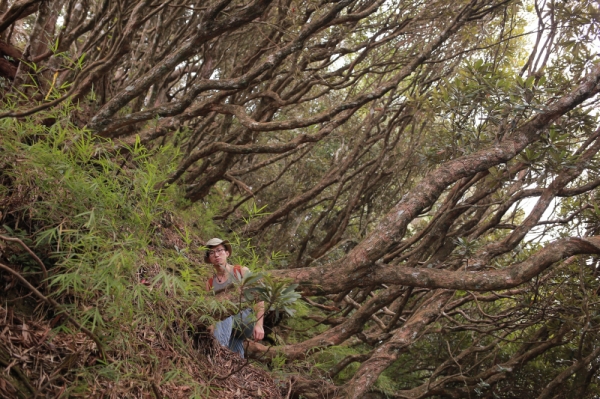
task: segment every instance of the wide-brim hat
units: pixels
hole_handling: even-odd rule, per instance
[[[227,240],[223,240],[219,238],[212,238],[205,243],[204,246],[210,249],[215,247],[219,245],[223,245],[227,251],[228,251],[230,256],[232,255],[232,247],[229,241]],[[205,255],[204,260],[207,263],[209,263],[208,260],[209,257],[208,250]]]

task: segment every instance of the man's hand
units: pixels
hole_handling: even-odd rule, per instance
[[[253,337],[255,341],[259,341],[263,339],[264,337],[264,330],[262,325],[259,325],[259,323],[256,323],[253,330]]]

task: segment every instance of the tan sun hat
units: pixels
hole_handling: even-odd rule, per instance
[[[227,251],[228,251],[230,256],[232,255],[232,247],[228,240],[223,240],[219,238],[212,238],[205,243],[204,246],[210,249],[215,247],[219,245],[223,245]],[[209,263],[208,261],[209,255],[207,250],[204,259],[205,263]]]

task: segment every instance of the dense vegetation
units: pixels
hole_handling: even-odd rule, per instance
[[[3,285],[0,332],[0,392],[17,395],[145,397],[257,397],[280,394],[292,397],[505,398],[599,397],[600,309],[598,282],[600,239],[598,94],[600,90],[599,38],[600,10],[594,1],[440,0],[171,0],[122,2],[115,0],[0,0],[0,130],[0,276]],[[273,330],[268,345],[252,344],[253,366],[237,362],[208,350],[206,326],[234,310],[237,300],[204,293],[204,281],[210,272],[202,262],[202,243],[216,235],[234,240],[235,261],[261,274],[274,302],[288,284],[297,284],[303,299],[292,304],[296,313]],[[235,392],[241,373],[252,373],[263,385]],[[36,346],[28,342],[26,325],[37,326]],[[214,371],[228,361],[230,376]]]

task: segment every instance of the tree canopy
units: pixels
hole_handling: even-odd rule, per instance
[[[284,358],[289,366],[311,359],[326,364],[320,375],[301,374],[293,384],[294,395],[360,398],[381,393],[396,398],[521,397],[595,397],[599,394],[600,334],[598,283],[600,235],[600,129],[598,122],[600,8],[591,0],[419,0],[138,0],[0,0],[0,80],[3,109],[0,120],[37,124],[41,130],[23,142],[43,141],[45,133],[63,125],[90,133],[97,152],[129,165],[142,147],[159,160],[162,149],[169,148],[169,166],[160,179],[147,179],[145,193],[176,190],[180,212],[192,211],[205,225],[196,227],[201,234],[235,235],[255,248],[256,261],[273,276],[297,283],[309,310],[285,327],[287,340],[253,350],[262,360]],[[5,200],[4,222],[15,227],[9,208]]]

